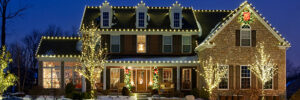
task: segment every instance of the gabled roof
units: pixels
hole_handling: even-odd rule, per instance
[[[263,23],[264,26],[268,28],[271,33],[281,42],[278,46],[281,47],[286,48],[290,47],[290,43],[283,37],[282,36],[279,32],[275,30],[275,28],[271,26],[272,25],[267,22],[263,16],[262,18],[262,14],[260,14],[256,9],[255,11],[255,7],[254,7],[246,1],[245,1],[237,8],[231,13],[220,22],[222,23],[217,24],[205,38],[205,39],[194,49],[198,51],[202,49],[200,48],[208,48],[214,46],[214,43],[210,43],[211,40],[219,33],[236,17],[240,14],[243,9],[247,7],[248,8],[256,15],[258,20]]]

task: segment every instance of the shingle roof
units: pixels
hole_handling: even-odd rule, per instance
[[[67,37],[42,37],[41,41],[40,43],[36,54],[39,55],[80,55],[81,53],[77,48],[78,43],[79,39],[80,38],[74,37],[73,36],[71,40],[71,37],[65,38]]]

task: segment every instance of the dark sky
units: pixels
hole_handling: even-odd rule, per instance
[[[29,34],[35,29],[38,30],[43,30],[50,25],[55,25],[60,27],[66,30],[71,30],[72,27],[79,27],[85,4],[86,5],[90,5],[97,6],[101,4],[104,0],[13,0],[12,4],[10,7],[11,11],[21,6],[27,5],[31,6],[24,14],[22,17],[19,17],[9,21],[8,30],[8,34],[7,39],[9,43],[20,40],[20,39]],[[300,46],[299,48],[300,42],[299,38],[300,36],[300,0],[247,0],[253,4],[258,11],[263,14],[270,23],[278,30],[293,46],[287,50],[287,58],[294,62],[296,65],[300,65],[299,59],[300,57]],[[182,5],[188,7],[192,6],[195,9],[234,9],[238,7],[244,0],[178,0]],[[170,6],[177,0],[143,0],[147,6]],[[141,0],[108,0],[112,6],[135,6]]]

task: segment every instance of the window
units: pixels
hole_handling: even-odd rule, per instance
[[[120,51],[120,35],[111,35],[111,40],[110,38],[111,44],[111,52],[114,53],[119,53]]]
[[[140,27],[144,27],[145,23],[144,24],[145,17],[145,13],[143,12],[139,12],[138,15],[138,26]]]
[[[221,78],[221,82],[219,84],[219,89],[228,89],[229,81],[228,82],[229,78],[229,74],[228,76],[229,72],[229,69],[226,74],[225,73],[224,77]],[[220,66],[220,68],[224,67],[228,69],[230,67],[226,66]]]
[[[174,27],[180,27],[180,13],[174,13],[173,17],[174,15]]]
[[[163,71],[163,82],[167,83],[171,83],[172,81],[172,68],[164,68]]]
[[[251,84],[251,73],[249,69],[247,68],[250,66],[241,66],[241,89],[249,89]]]
[[[171,53],[172,51],[172,36],[163,36],[163,52],[166,53]]]
[[[103,20],[102,26],[106,26],[105,27],[109,26],[109,12],[103,12],[102,18]]]
[[[265,84],[264,89],[273,89],[273,83],[272,85],[273,81],[274,80],[269,80],[271,81],[267,81]]]
[[[182,52],[185,53],[190,53],[191,51],[192,44],[191,43],[191,36],[182,36]]]
[[[75,86],[75,88],[81,88],[82,86],[81,80],[81,76],[77,71],[76,73],[75,69],[77,65],[76,64],[78,63],[72,62],[65,62],[64,73],[64,77],[65,85],[72,82]]]
[[[240,42],[241,44],[239,45],[244,46],[251,46],[251,29],[249,25],[243,25],[241,29],[240,35],[241,34]]]
[[[60,88],[61,86],[60,87],[61,77],[60,62],[43,62],[43,87],[46,88]]]
[[[117,89],[118,87],[118,83],[120,83],[120,69],[118,68],[111,68],[110,73],[110,88],[113,89]]]
[[[192,85],[192,83],[191,80],[192,82],[191,78],[192,76],[191,75],[192,69],[190,68],[183,68],[182,71],[182,85],[181,86],[183,90],[187,90],[191,89]]]
[[[137,35],[137,53],[146,53],[146,35]]]

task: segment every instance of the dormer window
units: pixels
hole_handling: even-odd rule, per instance
[[[109,12],[103,12],[102,17],[103,21],[102,26],[107,27],[109,26]]]
[[[242,43],[239,45],[244,46],[251,46],[251,27],[248,25],[243,25],[241,28],[240,35],[241,35],[240,39],[240,43]]]
[[[182,9],[179,3],[177,2],[174,4],[173,5],[170,10],[170,13],[169,11],[171,25],[170,26],[175,29],[179,29],[182,28]]]
[[[138,15],[139,16],[138,19],[138,26],[141,27],[145,27],[145,13],[143,12],[139,12]]]
[[[101,28],[111,28],[112,23],[112,19],[113,13],[111,12],[113,12],[111,7],[107,1],[105,1],[100,8],[100,15],[101,13],[100,18],[101,19],[100,22]]]
[[[139,3],[138,4],[136,10],[136,28],[146,28],[147,26],[147,19],[146,21],[147,15],[147,7],[146,7],[144,2],[142,1]]]

